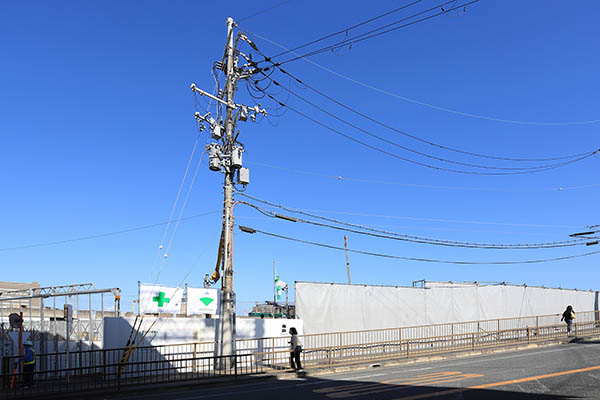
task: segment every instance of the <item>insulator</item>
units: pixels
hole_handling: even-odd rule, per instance
[[[247,121],[248,115],[248,107],[244,106],[243,106],[240,111],[240,113],[239,120],[244,122]]]

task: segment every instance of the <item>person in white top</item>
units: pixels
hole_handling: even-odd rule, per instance
[[[298,336],[297,331],[295,327],[291,327],[289,331],[291,335],[290,345],[290,365],[293,370],[298,371],[302,371],[302,368],[300,358],[300,354],[302,351],[302,344]]]

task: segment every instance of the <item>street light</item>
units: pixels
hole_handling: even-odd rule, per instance
[[[599,237],[597,236],[591,236],[600,233],[600,230],[591,230],[593,231],[588,231],[571,234],[568,236],[573,237],[585,239],[599,239]],[[593,241],[586,242],[586,246],[596,245],[600,243],[599,240],[591,240]],[[595,228],[599,226],[600,225],[594,225],[592,226],[587,227],[589,228]]]

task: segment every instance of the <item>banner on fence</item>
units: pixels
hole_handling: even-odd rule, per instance
[[[214,315],[218,314],[219,298],[219,290],[208,288],[195,288],[187,287],[187,316],[195,315],[210,314]]]
[[[178,288],[168,287],[157,285],[151,285],[141,284],[140,287],[139,308],[141,314],[148,313],[180,313],[183,293],[183,288]]]

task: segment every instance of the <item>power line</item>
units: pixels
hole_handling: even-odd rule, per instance
[[[353,44],[379,36],[396,30],[402,29],[447,13],[454,10],[466,7],[479,1],[480,0],[472,0],[451,8],[401,25],[396,27],[387,29],[382,31],[381,29],[391,26],[433,10],[440,6],[437,6],[402,19],[393,23],[362,34],[357,36],[317,50],[298,56],[297,56],[276,64],[281,65],[318,54],[341,47],[350,46]]]
[[[335,36],[344,33],[346,33],[356,28],[397,12],[407,8],[418,3],[422,2],[424,0],[418,0],[403,6],[397,8],[364,21],[333,33],[311,41],[302,45],[297,46],[289,50],[279,53],[271,58],[275,58],[300,49],[311,45]],[[443,3],[444,4],[451,3],[449,2]]]
[[[249,164],[267,168],[280,170],[298,174],[310,175],[315,176],[332,179],[338,181],[344,181],[362,183],[386,185],[390,185],[428,189],[443,190],[483,191],[493,192],[520,193],[530,193],[575,190],[600,187],[600,184],[590,184],[574,186],[553,187],[534,189],[518,189],[510,188],[488,187],[461,186],[433,185],[420,184],[401,182],[379,180],[356,178],[343,175],[331,175],[324,173],[290,168],[258,162],[245,162]]]
[[[528,121],[512,119],[506,119],[490,116],[462,111],[440,106],[397,94],[374,86],[363,82],[340,73],[316,62],[308,58],[304,58],[305,61],[331,74],[355,84],[397,99],[441,111],[467,117],[497,122],[521,125],[546,126],[562,126],[581,125],[594,124],[600,122],[600,119],[577,121],[549,122],[539,121]],[[252,31],[252,35],[257,37],[274,45],[285,50],[291,50],[281,44]]]
[[[515,226],[547,228],[563,228],[574,229],[581,228],[581,226],[561,225],[524,224],[476,221],[455,220],[443,219],[394,216],[373,214],[355,213],[346,213],[337,211],[317,210],[302,210],[278,204],[249,195],[245,193],[237,193],[242,196],[269,206],[285,210],[286,211],[305,215],[313,217],[313,214],[308,213],[308,211],[319,212],[324,212],[341,214],[368,217],[372,217],[398,219],[421,220],[438,222],[461,223],[467,224],[490,225]]]
[[[402,234],[383,230],[376,229],[371,227],[349,223],[329,218],[303,212],[301,213],[312,217],[331,222],[348,227],[362,229],[363,231],[331,225],[299,218],[293,218],[264,210],[257,206],[246,202],[240,203],[250,206],[268,217],[285,219],[294,222],[299,222],[317,226],[381,238],[404,241],[415,243],[426,244],[450,247],[456,247],[486,249],[533,249],[550,248],[569,247],[582,245],[586,245],[586,241],[581,239],[555,242],[537,243],[504,244],[492,243],[480,243],[448,240]]]
[[[426,140],[405,131],[393,127],[367,115],[335,99],[294,76],[282,68],[278,67],[281,72],[288,75],[295,80],[321,96],[346,109],[374,123],[400,134],[421,142],[438,148],[463,154],[477,157],[500,160],[507,161],[531,162],[554,161],[574,158],[590,153],[588,152],[565,156],[542,158],[514,158],[489,155],[466,151],[463,150],[442,145]]]
[[[464,228],[435,226],[429,225],[416,227],[412,225],[380,224],[371,224],[368,226],[384,229],[415,229],[428,232],[434,231],[455,232],[484,233],[488,233],[510,235],[522,235],[550,237],[555,235],[555,233],[549,232],[535,232],[515,231],[480,229],[475,229],[471,227],[462,227]],[[240,216],[236,216],[236,220],[243,220],[264,221],[264,219],[269,217],[261,216]],[[315,212],[317,210],[306,210]],[[383,217],[378,215],[377,215],[374,217]],[[348,213],[339,213],[348,215]]]
[[[580,254],[544,259],[533,259],[517,261],[489,261],[485,262],[452,260],[446,260],[412,257],[406,257],[358,250],[348,249],[349,252],[371,256],[409,261],[433,263],[464,265],[507,265],[530,264],[542,263],[565,260],[583,257],[599,254],[600,250],[598,251]],[[337,250],[345,251],[345,248],[337,246],[311,241],[304,240],[268,232],[238,225],[243,232],[250,233],[260,233],[264,235],[295,242]]]
[[[589,152],[574,154],[566,156],[543,158],[515,158],[487,155],[463,150],[438,144],[421,138],[415,135],[388,125],[353,108],[317,89],[282,68],[277,64],[272,61],[268,61],[273,65],[273,68],[277,68],[283,73],[314,92],[332,102],[368,120],[385,128],[410,138],[435,147],[446,150],[472,156],[505,161],[532,162],[554,161],[570,159],[587,155]],[[266,77],[262,79],[268,79],[276,85],[321,111],[346,124],[348,124],[356,129],[373,136],[372,134],[343,120],[335,115],[330,113],[287,88],[280,85],[280,83],[271,78],[272,70],[267,76],[264,71],[268,71],[271,67],[266,67],[260,71]],[[271,60],[253,43],[251,43],[253,49],[263,56],[267,60]],[[269,95],[264,91],[268,88],[261,88],[255,83],[257,90],[261,91],[264,95]],[[397,145],[394,143],[381,138],[375,135],[381,140]],[[432,156],[424,155],[429,157],[438,158]],[[415,150],[408,149],[410,152]],[[448,160],[443,161],[454,162]],[[422,155],[420,152],[416,152]]]
[[[237,20],[238,23],[254,17],[272,10],[276,8],[286,4],[290,2],[290,0],[286,0],[270,7],[261,10],[245,17]]]
[[[277,86],[322,112],[338,121],[359,131],[365,134],[375,138],[383,142],[424,157],[435,160],[474,168],[498,170],[533,170],[545,169],[561,165],[562,163],[545,165],[525,167],[502,167],[488,166],[462,162],[448,159],[436,156],[413,149],[382,137],[370,131],[360,127],[326,110],[291,90],[280,85],[280,83],[270,78],[269,79]],[[580,154],[576,156],[581,156],[593,154],[595,152]],[[267,92],[263,91],[267,96],[268,96]]]
[[[122,234],[132,232],[154,228],[160,226],[166,225],[175,221],[178,222],[197,218],[218,212],[220,211],[212,211],[194,215],[193,216],[182,218],[175,220],[147,225],[116,231],[95,235],[91,235],[68,239],[53,241],[17,246],[2,248],[0,248],[0,252],[48,246],[68,243],[99,238]]]
[[[390,152],[355,138],[327,125],[288,105],[278,100],[269,94],[266,95],[284,107],[322,127],[331,131],[349,140],[376,151],[401,160],[417,165],[431,169],[441,171],[471,175],[520,175],[541,172],[563,167],[585,159],[594,155],[598,150],[578,158],[539,169],[531,170],[508,172],[490,172],[468,171],[441,167],[409,159]]]

